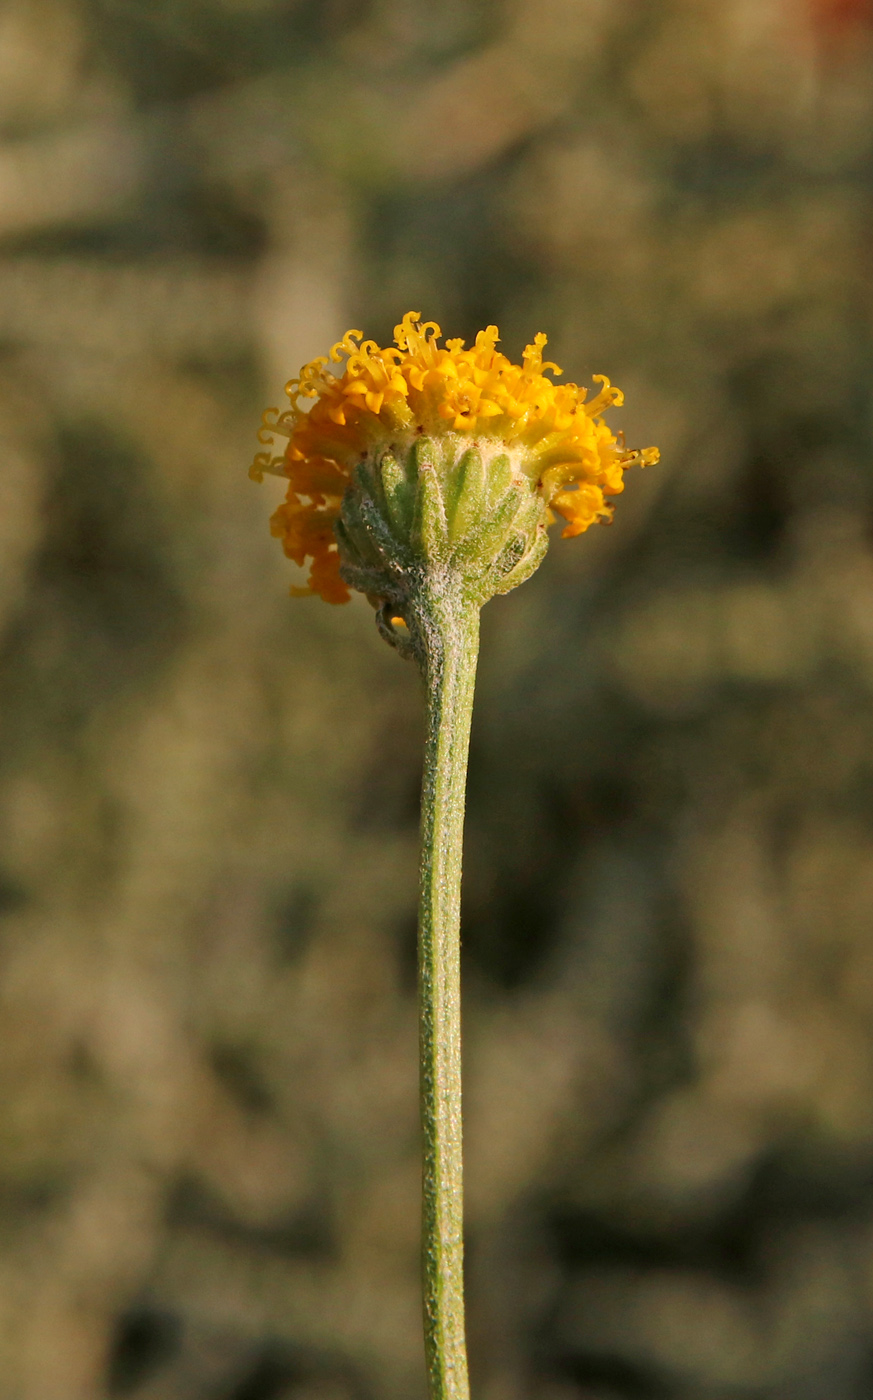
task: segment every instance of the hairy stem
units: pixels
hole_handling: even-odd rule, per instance
[[[460,966],[460,893],[466,773],[478,646],[479,608],[465,600],[457,580],[443,579],[422,589],[415,603],[415,621],[427,697],[427,728],[422,796],[422,838],[419,936],[420,1084],[423,1143],[423,1273],[425,1346],[431,1400],[469,1400],[464,1322]]]

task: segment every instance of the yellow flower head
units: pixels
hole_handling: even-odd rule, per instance
[[[284,453],[260,452],[249,472],[258,481],[266,471],[289,479],[287,498],[271,518],[271,532],[281,539],[286,555],[301,566],[311,559],[308,587],[291,591],[315,594],[334,604],[348,601],[350,593],[340,573],[341,560],[336,529],[343,499],[357,464],[390,453],[401,459],[421,439],[443,446],[457,460],[473,445],[489,460],[509,462],[512,479],[524,479],[543,507],[565,518],[564,537],[579,535],[595,522],[611,520],[613,507],[605,498],[622,492],[624,470],[633,463],[648,464],[658,461],[657,448],[629,451],[603,421],[602,412],[623,402],[623,394],[603,376],[593,376],[602,388],[591,400],[575,383],[557,384],[549,377],[563,372],[541,356],[547,336],[538,333],[518,366],[497,350],[498,330],[493,325],[480,332],[469,350],[459,338],[439,345],[440,327],[409,311],[395,329],[395,346],[383,349],[353,329],[324,356],[312,361],[285,387],[292,407],[266,410],[258,440],[271,447],[276,434],[288,438]],[[302,408],[300,400],[315,400],[311,406]],[[328,368],[345,364],[340,373]]]

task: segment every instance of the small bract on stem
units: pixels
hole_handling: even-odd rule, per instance
[[[427,720],[422,796],[419,937],[420,1077],[423,1164],[422,1246],[425,1348],[431,1400],[465,1400],[469,1393],[464,1330],[460,990],[460,890],[465,788],[481,606],[530,577],[547,551],[549,525],[560,515],[568,538],[613,515],[607,497],[621,493],[625,469],[658,461],[656,448],[628,452],[603,421],[602,413],[623,399],[604,376],[594,399],[573,383],[558,385],[550,376],[561,371],[541,358],[546,336],[537,335],[518,366],[497,351],[498,329],[489,326],[468,350],[460,339],[439,344],[440,329],[410,311],[395,330],[395,345],[384,350],[351,330],[330,352],[310,363],[286,387],[290,408],[266,410],[259,436],[266,449],[280,435],[288,439],[284,452],[260,451],[250,470],[256,480],[266,472],[288,479],[287,497],[270,522],[288,557],[308,570],[307,584],[290,591],[342,604],[357,589],[373,604],[380,633],[403,655],[415,658],[424,678]],[[339,375],[327,368],[345,362]]]

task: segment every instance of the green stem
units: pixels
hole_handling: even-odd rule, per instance
[[[422,796],[420,917],[419,924],[420,1082],[423,1141],[423,1274],[425,1347],[431,1400],[469,1400],[464,1322],[460,966],[460,894],[466,774],[478,646],[479,608],[465,600],[458,580],[444,578],[421,588],[414,607],[427,696],[427,728]]]

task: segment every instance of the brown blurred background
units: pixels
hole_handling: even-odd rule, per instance
[[[415,673],[379,640],[368,607],[289,601],[291,570],[266,528],[279,486],[245,479],[261,408],[351,324],[380,340],[411,307],[460,336],[497,321],[513,358],[538,329],[572,380],[607,372],[628,394],[612,425],[663,450],[662,466],[631,475],[613,527],[555,547],[532,583],[487,607],[471,773],[464,909],[470,1345],[476,1400],[862,1400],[873,1395],[873,341],[873,7],[850,0],[4,0],[0,9],[0,589],[4,650],[0,784],[0,1400],[421,1400],[414,948],[421,702]]]

